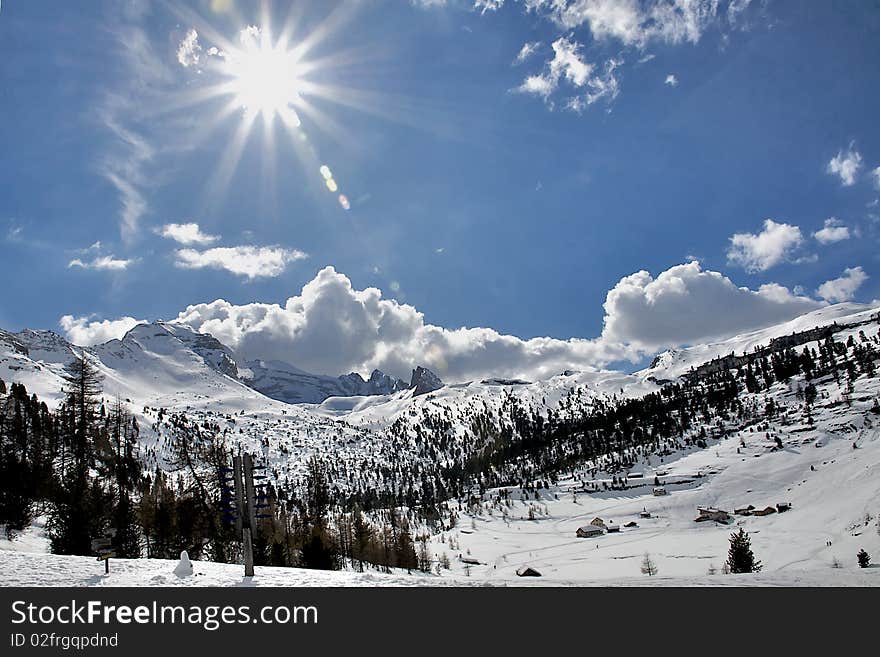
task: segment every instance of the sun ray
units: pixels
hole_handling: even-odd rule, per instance
[[[210,209],[216,209],[225,197],[225,192],[238,164],[254,123],[258,117],[258,112],[245,112],[243,117],[233,137],[227,144],[212,177],[207,186],[205,204]]]

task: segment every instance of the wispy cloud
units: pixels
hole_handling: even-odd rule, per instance
[[[111,254],[111,255],[96,256],[90,260],[84,260],[80,258],[75,258],[69,261],[68,268],[78,268],[96,270],[119,271],[125,270],[131,265],[136,263],[137,259],[128,259],[118,258]]]
[[[855,148],[854,142],[851,142],[846,151],[841,149],[836,156],[831,159],[827,165],[826,170],[829,174],[838,176],[844,186],[851,186],[855,184],[857,175],[862,166],[862,156]]]
[[[615,40],[626,46],[643,47],[653,42],[668,44],[697,43],[708,29],[719,26],[734,27],[750,2],[746,0],[653,0],[638,2],[631,0],[520,0],[525,9],[547,17],[563,29],[570,30],[586,27],[596,41]]]
[[[307,254],[295,249],[289,249],[278,246],[235,246],[233,247],[218,247],[200,251],[195,249],[180,249],[176,251],[175,266],[186,269],[199,269],[208,268],[225,270],[236,275],[250,279],[279,276],[285,271],[289,263],[306,258]]]
[[[614,100],[619,92],[619,83],[615,75],[615,69],[623,62],[610,58],[600,70],[592,63],[585,61],[582,55],[582,45],[569,37],[561,37],[551,44],[554,54],[540,74],[529,76],[513,91],[540,96],[551,105],[550,98],[563,84],[568,88],[575,90],[576,94],[565,100],[564,107],[578,112],[601,99]]]
[[[545,63],[544,71],[527,76],[515,90],[540,97],[546,101],[560,88],[561,81],[566,80],[576,87],[588,87],[588,92],[564,99],[563,106],[579,112],[602,97],[613,101],[620,91],[619,79],[613,71],[624,63],[623,52],[639,51],[631,58],[637,66],[654,59],[655,55],[644,51],[651,44],[673,45],[698,43],[706,32],[714,30],[724,38],[731,30],[748,29],[743,19],[752,0],[519,0],[516,4],[529,13],[551,22],[562,34],[553,44],[554,56]],[[604,75],[578,75],[575,71],[594,66],[582,59],[575,35],[582,39],[585,32],[591,47],[619,48],[618,52],[606,60]],[[477,0],[474,7],[484,13],[498,9],[504,4],[503,0]],[[532,43],[526,43],[514,63],[520,63],[533,54]],[[675,86],[679,80],[673,74],[666,77],[666,85]],[[557,103],[547,101],[548,107],[554,108]]]
[[[490,12],[496,11],[504,5],[505,0],[474,0],[473,8],[483,14]]]
[[[156,229],[156,233],[164,238],[171,239],[181,244],[186,245],[197,244],[202,245],[214,243],[220,239],[219,236],[203,233],[197,223],[186,223],[182,224],[170,223]]]
[[[120,7],[112,16],[108,29],[115,42],[117,59],[119,63],[118,79],[122,81],[119,86],[106,90],[96,108],[96,116],[111,138],[98,163],[98,170],[116,190],[120,204],[120,234],[124,242],[131,243],[138,235],[141,219],[150,211],[146,192],[152,183],[146,170],[157,153],[142,122],[144,109],[155,98],[158,88],[169,80],[169,70],[164,61],[155,51],[152,39],[147,36],[142,24],[149,10],[149,3],[136,0]]]
[[[674,87],[678,85],[678,79],[674,74],[670,74],[666,76],[664,83],[669,86]]]
[[[517,55],[514,61],[514,64],[520,64],[524,62],[537,52],[542,44],[539,40],[534,42],[529,42],[524,44]]]

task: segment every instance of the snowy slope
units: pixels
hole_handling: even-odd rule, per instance
[[[880,379],[862,379],[848,405],[834,379],[818,383],[821,401],[816,406],[813,428],[798,421],[801,404],[789,386],[776,383],[770,395],[793,416],[790,423],[771,425],[767,431],[745,429],[721,439],[710,439],[708,449],[688,449],[664,458],[653,455],[630,468],[630,489],[584,492],[583,483],[610,483],[610,476],[592,478],[586,470],[540,493],[541,500],[523,499],[519,489],[510,489],[515,501],[509,506],[490,503],[498,491],[489,491],[479,512],[463,514],[457,528],[434,538],[434,550],[451,556],[454,573],[463,574],[467,568],[455,558],[462,554],[481,563],[468,567],[472,580],[514,583],[517,568],[527,565],[537,569],[548,583],[566,584],[633,577],[653,585],[656,581],[639,573],[644,553],[649,552],[662,577],[695,578],[707,584],[728,584],[724,575],[707,575],[711,565],[719,572],[726,558],[729,534],[741,527],[750,533],[754,552],[764,565],[762,577],[818,578],[829,584],[850,585],[850,576],[863,577],[866,584],[880,586],[880,568],[858,569],[855,554],[862,548],[880,562],[880,416],[870,410],[880,391]],[[759,509],[790,502],[791,510],[766,516],[735,516],[733,525],[694,521],[700,506],[710,506],[730,511],[751,505]],[[621,527],[620,531],[589,539],[576,538],[575,531],[597,517]],[[669,493],[659,497],[652,495],[656,475]],[[774,449],[777,435],[785,447]],[[651,512],[651,518],[639,517],[642,511]],[[624,527],[634,521],[638,527]]]
[[[880,309],[880,305],[872,304],[841,303],[822,308],[805,314],[787,322],[762,329],[741,334],[725,340],[665,352],[657,356],[652,366],[634,374],[639,377],[645,379],[652,377],[658,380],[672,380],[686,373],[692,368],[715,358],[731,354],[739,355],[752,351],[755,347],[768,344],[772,339],[836,323],[842,326],[860,323],[875,318]]]

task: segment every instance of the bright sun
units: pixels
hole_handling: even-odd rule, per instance
[[[236,103],[252,114],[260,113],[268,120],[279,114],[286,122],[300,124],[294,108],[300,100],[301,81],[297,69],[298,60],[293,52],[285,50],[280,43],[273,46],[265,33],[253,29],[243,31],[241,37],[242,47],[226,55],[226,73],[232,78],[230,89],[235,98]]]

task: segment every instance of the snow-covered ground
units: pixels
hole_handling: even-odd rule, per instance
[[[656,456],[631,468],[645,477],[628,479],[630,486],[643,481],[645,485],[623,491],[569,492],[578,482],[569,480],[542,492],[540,500],[529,499],[473,516],[463,513],[457,528],[435,538],[434,551],[449,554],[454,574],[483,582],[517,582],[516,569],[527,565],[541,572],[543,581],[562,585],[597,582],[620,584],[622,578],[635,578],[634,583],[653,585],[662,577],[683,578],[694,584],[727,584],[728,577],[719,573],[727,556],[729,534],[741,527],[750,533],[754,555],[763,562],[763,573],[753,581],[780,581],[833,585],[880,585],[880,566],[859,569],[855,554],[862,548],[880,563],[880,417],[864,422],[867,400],[848,406],[832,398],[816,411],[818,430],[798,424],[771,431],[780,437],[785,448],[773,451],[774,441],[763,432],[744,431],[720,440],[710,440],[708,449],[694,451],[662,464]],[[759,509],[789,502],[792,510],[765,516],[734,516],[734,523],[695,522],[700,505],[729,511],[750,505]],[[609,533],[593,538],[576,538],[575,531],[597,517],[621,527],[619,533]],[[640,574],[640,566],[647,552],[660,572],[655,578]],[[653,496],[654,475],[665,484],[666,496]],[[460,558],[479,560],[479,565],[466,565]],[[530,506],[536,519],[528,519]],[[707,575],[711,566],[719,574]],[[652,517],[639,517],[644,510]],[[623,526],[636,521],[637,527]]]
[[[629,485],[645,484],[625,491],[568,492],[577,482],[569,480],[543,492],[540,500],[514,501],[504,517],[499,510],[471,517],[463,512],[457,527],[433,538],[431,545],[435,555],[447,554],[453,567],[440,575],[325,572],[283,568],[257,568],[254,580],[243,579],[240,566],[195,561],[194,576],[180,579],[173,574],[175,561],[112,559],[110,576],[103,575],[103,565],[90,557],[66,557],[44,554],[47,545],[38,526],[12,543],[0,539],[0,572],[5,586],[73,585],[78,586],[432,586],[457,585],[530,586],[880,586],[880,567],[858,568],[855,554],[863,548],[880,562],[880,538],[877,515],[880,510],[880,429],[857,423],[861,409],[837,405],[816,411],[823,426],[839,420],[838,433],[793,425],[778,433],[785,449],[771,451],[774,441],[761,432],[745,431],[663,463],[655,457],[632,468],[645,476],[629,478]],[[721,575],[731,531],[743,526],[751,537],[753,550],[764,566],[761,574]],[[712,506],[730,511],[750,504],[760,508],[791,502],[791,511],[764,516],[736,516],[733,525],[694,522],[698,506]],[[584,539],[575,538],[576,529],[596,517],[621,526],[620,532]],[[640,565],[648,552],[660,572],[652,577],[641,574]],[[541,572],[541,578],[519,578],[515,570],[527,565]],[[666,484],[667,496],[652,495],[655,474]],[[458,556],[478,561],[480,565],[466,565]],[[535,512],[535,520],[528,520],[530,506]],[[647,509],[652,518],[639,517]],[[634,520],[639,527],[623,527]]]

